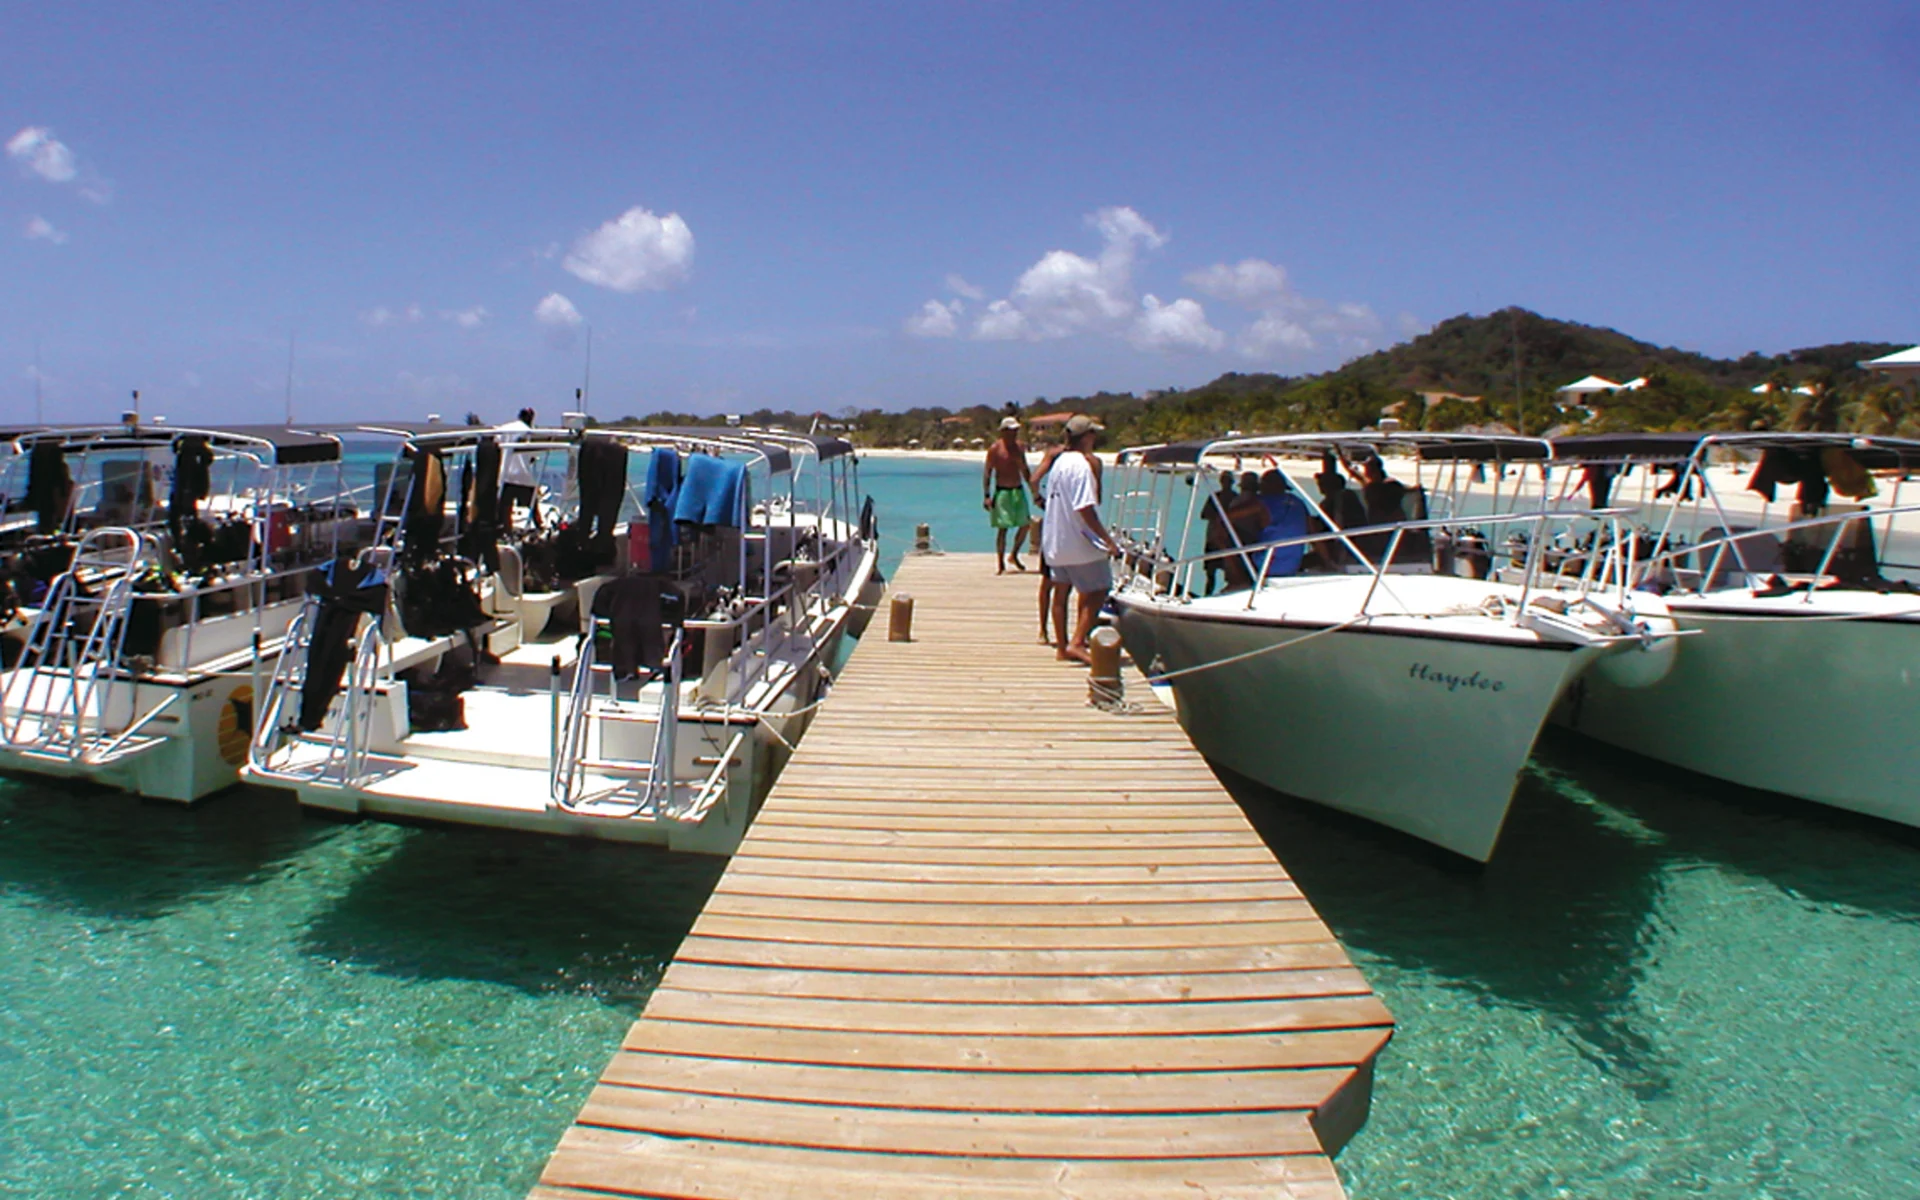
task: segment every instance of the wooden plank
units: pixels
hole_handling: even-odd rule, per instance
[[[1022,926],[1039,928],[1120,926],[1207,925],[1313,919],[1312,905],[1300,899],[1275,899],[1234,902],[1190,900],[1165,903],[1146,900],[1118,900],[1105,903],[948,903],[891,899],[865,900],[764,895],[730,889],[714,893],[704,911],[713,915],[888,924]]]
[[[746,1196],[762,1200],[819,1200],[823,1197],[899,1197],[903,1200],[951,1200],[956,1197],[1013,1198],[1052,1196],[1082,1200],[1163,1200],[1171,1194],[1202,1195],[1220,1200],[1271,1200],[1277,1193],[1298,1200],[1329,1200],[1343,1195],[1327,1160],[1314,1154],[1263,1158],[1090,1161],[878,1154],[620,1134],[578,1126],[567,1132],[533,1196],[538,1200],[579,1200],[583,1193],[599,1200],[618,1195],[714,1200]]]
[[[602,1086],[594,1089],[580,1115],[579,1124],[671,1137],[703,1137],[835,1150],[1019,1158],[1104,1159],[1245,1157],[1254,1145],[1267,1154],[1313,1154],[1320,1150],[1306,1111],[1292,1110],[1223,1113],[1201,1122],[1189,1116],[977,1113],[798,1103],[750,1098],[721,1097],[640,1087]]]
[[[603,1075],[604,1082],[712,1095],[736,1096],[809,1103],[926,1108],[949,1112],[1004,1111],[1047,1113],[1188,1113],[1313,1108],[1344,1085],[1352,1073],[1347,1068],[1284,1068],[1259,1070],[1183,1072],[1103,1071],[1027,1072],[952,1070],[932,1077],[920,1071],[674,1055],[622,1050],[616,1054]]]
[[[856,1000],[902,1000],[989,1005],[1045,1002],[1052,1004],[1100,1004],[1274,999],[1294,997],[1359,996],[1371,994],[1363,975],[1351,966],[1316,970],[1241,970],[1200,973],[1034,977],[1018,974],[941,974],[847,970],[786,970],[678,959],[666,970],[661,985],[679,990],[727,993],[768,998],[801,997]]]
[[[973,1037],[1084,1037],[1230,1035],[1385,1026],[1390,1019],[1380,1001],[1370,994],[1195,1003],[1185,1000],[1123,1004],[1026,1002],[980,1005],[970,1003],[741,995],[736,993],[681,990],[664,983],[654,991],[645,1011],[650,1020],[764,1028],[878,1034],[922,1034]]]
[[[710,1025],[679,1021],[643,1019],[631,1028],[622,1048],[656,1053],[721,1055],[742,1059],[934,1070],[1178,1071],[1350,1066],[1368,1060],[1388,1038],[1386,1028],[1371,1028],[1186,1036],[967,1036]]]
[[[1265,884],[1294,887],[1286,873],[1270,860],[1242,862],[1157,863],[1074,865],[984,861],[950,863],[900,861],[889,857],[836,858],[788,857],[756,853],[735,855],[727,873],[729,887],[751,887],[750,879],[814,878],[839,881],[914,884],[1003,884],[1037,887],[1159,884],[1172,887],[1237,884]]]
[[[1024,976],[1031,982],[1058,977],[1126,976],[1154,972],[1209,974],[1349,966],[1351,960],[1330,936],[1286,942],[1257,942],[1227,945],[1129,948],[1093,947],[1081,943],[1059,948],[946,948],[859,945],[705,936],[698,930],[683,940],[674,962],[740,966],[904,974],[949,979],[954,976]],[[1315,923],[1303,923],[1311,935]]]
[[[1314,916],[1288,921],[1179,925],[1121,926],[1063,926],[902,925],[882,922],[843,922],[807,919],[733,916],[708,910],[696,921],[692,932],[709,937],[743,937],[767,940],[849,945],[943,947],[976,949],[1160,948],[1174,951],[1194,946],[1230,946],[1330,940],[1328,929]]]
[[[1299,888],[1287,880],[1215,881],[1192,883],[1161,882],[1148,874],[1134,880],[1091,883],[1062,880],[1014,883],[1004,879],[938,883],[915,879],[883,880],[866,878],[790,876],[738,871],[729,874],[725,891],[729,896],[757,896],[912,904],[1011,904],[1057,906],[1154,903],[1199,903],[1229,906],[1249,902],[1301,900]]]
[[[1028,849],[969,844],[942,846],[902,843],[881,838],[856,841],[778,840],[755,836],[743,852],[751,860],[842,861],[853,864],[886,863],[908,866],[939,865],[1005,867],[1028,866],[1055,869],[1071,867],[1200,867],[1274,864],[1273,854],[1254,838],[1238,839],[1227,845],[1165,847],[1150,839],[1142,845],[1108,845],[1095,849],[1076,844]]]

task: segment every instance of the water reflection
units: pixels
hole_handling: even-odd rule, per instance
[[[0,779],[0,889],[18,889],[52,905],[98,918],[153,921],[182,906],[266,878],[313,844],[332,835],[329,827],[302,821],[297,804],[284,793],[248,788],[232,788],[190,808],[169,802],[146,800],[82,781]]]
[[[535,994],[557,991],[592,995],[611,1005],[638,1010],[726,867],[722,858],[673,854],[661,850],[499,831],[436,827],[409,830],[405,841],[315,916],[298,942],[305,953],[407,978],[458,979],[498,983]]]
[[[1248,815],[1335,933],[1355,954],[1448,980],[1494,1001],[1541,1012],[1564,1026],[1581,1052],[1641,1098],[1656,1098],[1670,1088],[1672,1068],[1642,1029],[1632,999],[1661,933],[1656,916],[1664,855],[1659,840],[1590,806],[1568,803],[1548,778],[1532,773],[1523,778],[1498,853],[1484,868],[1377,825],[1283,796],[1236,776],[1223,776]]]

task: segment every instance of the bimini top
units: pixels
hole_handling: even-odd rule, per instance
[[[1543,439],[1496,435],[1405,432],[1384,433],[1344,432],[1265,435],[1172,443],[1122,451],[1122,461],[1140,461],[1150,465],[1197,463],[1205,455],[1249,455],[1271,453],[1307,453],[1374,454],[1390,449],[1409,451],[1425,461],[1540,461],[1551,457],[1550,445]]]
[[[625,443],[631,448],[642,448],[651,444],[674,444],[683,450],[754,455],[762,458],[773,475],[792,471],[794,449],[809,442],[804,437],[789,443],[777,439],[798,437],[715,427],[666,428],[662,427],[601,426],[579,431],[561,428],[525,428],[517,425],[491,427],[427,423],[387,422],[358,426],[359,431],[403,438],[415,445],[441,451],[469,448],[488,436],[529,449],[555,449],[575,447],[585,435],[596,435]]]
[[[44,428],[16,435],[13,441],[23,449],[49,441],[60,445],[65,453],[138,449],[143,450],[170,447],[179,439],[188,436],[203,437],[216,452],[243,454],[270,465],[295,465],[338,461],[341,456],[341,439],[331,434],[271,425],[181,426],[162,424],[109,425]]]
[[[1844,449],[1859,465],[1874,470],[1920,468],[1920,440],[1839,432],[1753,432],[1669,431],[1665,432],[1572,435],[1551,440],[1556,460],[1610,462],[1639,461],[1678,463],[1717,447],[1759,451],[1776,450],[1801,452],[1831,448]]]

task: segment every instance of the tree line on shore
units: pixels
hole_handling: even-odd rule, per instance
[[[1115,393],[889,411],[873,407],[830,415],[767,410],[737,414],[742,424],[842,433],[864,447],[970,448],[994,436],[1004,415],[1020,416],[1033,441],[1056,437],[1065,413],[1090,412],[1107,427],[1110,446],[1247,434],[1358,430],[1394,420],[1407,429],[1542,433],[1680,430],[1845,430],[1888,435],[1920,435],[1920,408],[1906,389],[1856,365],[1904,347],[1890,343],[1851,342],[1724,360],[1638,341],[1616,331],[1562,321],[1513,307],[1483,317],[1459,316],[1406,343],[1350,361],[1334,371],[1305,376],[1228,373],[1197,387],[1136,394]],[[1589,374],[1640,385],[1571,404],[1558,389]],[[719,425],[727,418],[660,412],[625,422],[661,425]]]

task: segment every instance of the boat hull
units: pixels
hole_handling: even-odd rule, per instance
[[[1920,622],[1898,619],[1762,619],[1670,601],[1681,630],[1698,635],[1682,638],[1672,671],[1660,682],[1643,690],[1622,690],[1596,674],[1570,695],[1556,717],[1581,734],[1708,776],[1920,827],[1920,742],[1913,737],[1913,721],[1920,702]]]
[[[1597,652],[1590,648],[1540,642],[1480,641],[1195,615],[1179,606],[1119,597],[1121,632],[1135,661],[1169,672],[1256,652],[1256,656],[1172,679],[1180,720],[1194,744],[1208,759],[1275,789],[1386,825],[1481,862],[1492,856],[1521,770],[1555,699]]]

